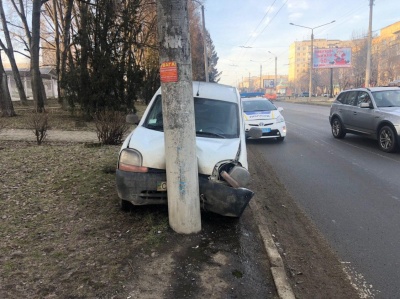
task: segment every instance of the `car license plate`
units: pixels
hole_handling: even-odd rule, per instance
[[[157,182],[157,191],[167,191],[167,182],[163,181],[164,182]]]
[[[269,128],[262,128],[262,132],[264,133],[268,133],[272,130]]]

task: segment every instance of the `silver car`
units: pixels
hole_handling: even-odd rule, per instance
[[[369,137],[377,140],[380,149],[385,152],[394,152],[399,148],[400,140],[400,87],[371,87],[369,88],[360,88],[342,91],[337,97],[331,107],[329,119],[331,125],[332,133],[335,138],[344,138],[347,133],[357,134]]]

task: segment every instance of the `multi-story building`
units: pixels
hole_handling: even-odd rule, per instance
[[[378,76],[377,80],[379,85],[385,85],[392,81],[400,79],[400,21],[381,29],[379,36],[375,37],[372,42],[372,55],[375,55],[377,63],[377,68]]]

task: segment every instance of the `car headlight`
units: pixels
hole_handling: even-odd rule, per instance
[[[119,169],[124,171],[133,172],[148,172],[148,168],[142,166],[142,156],[138,151],[131,149],[125,149],[121,151],[119,159],[118,168]]]
[[[277,123],[284,122],[285,121],[282,115],[279,115],[276,120],[277,120]]]

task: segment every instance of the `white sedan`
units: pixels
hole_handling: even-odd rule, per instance
[[[281,107],[277,107],[267,99],[259,97],[252,98],[242,98],[243,114],[245,125],[245,130],[246,138],[250,139],[269,138],[275,138],[279,141],[283,141],[286,135],[286,124],[284,118],[280,113],[284,109]]]

